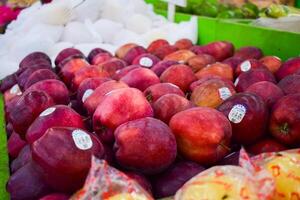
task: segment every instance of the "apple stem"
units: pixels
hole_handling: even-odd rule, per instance
[[[220,146],[229,151],[231,151],[231,148],[230,148],[224,144],[222,143],[220,143]]]
[[[289,132],[289,125],[286,121],[280,128],[280,131],[285,134],[288,134]]]
[[[148,102],[152,103],[153,101],[153,97],[151,93],[150,93],[146,95],[146,100],[147,98]]]

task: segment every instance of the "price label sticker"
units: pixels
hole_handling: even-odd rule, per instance
[[[228,89],[230,88],[224,87],[220,88],[219,89],[219,95],[222,100],[225,100],[232,96],[232,94],[230,90]]]
[[[149,68],[152,67],[153,63],[153,62],[150,58],[146,57],[142,57],[144,58],[141,58],[139,63],[141,66]]]
[[[22,92],[18,84],[16,84],[10,89],[10,93],[18,96],[22,95]]]
[[[40,117],[43,117],[51,114],[57,109],[55,107],[51,107],[43,111],[40,115]]]
[[[86,150],[90,149],[93,145],[92,139],[91,139],[90,135],[83,131],[78,129],[79,130],[74,130],[72,133],[72,137],[75,144],[77,148],[82,150]]]
[[[234,86],[237,86],[239,82],[239,78],[237,78],[234,83]]]
[[[84,103],[89,96],[91,96],[94,91],[95,90],[89,89],[87,90],[86,90],[82,98],[82,102]]]
[[[246,60],[248,61],[244,61],[241,65],[241,71],[246,72],[250,70],[251,69],[251,65],[250,61]]]
[[[234,106],[233,107],[229,113],[228,115],[228,119],[232,122],[236,124],[240,123],[243,119],[246,113],[246,109],[245,106],[241,105],[242,104],[238,104]]]

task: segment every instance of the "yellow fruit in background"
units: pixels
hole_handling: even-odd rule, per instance
[[[105,199],[103,200],[152,200],[148,198],[143,195],[138,194],[134,193],[130,194],[131,193],[121,193]]]
[[[283,154],[278,154],[274,157],[271,158],[273,159],[266,159],[263,165],[262,166],[266,169],[272,174],[275,179],[276,189],[276,193],[274,198],[272,199],[277,200],[300,200],[300,154],[293,153],[281,153]]]

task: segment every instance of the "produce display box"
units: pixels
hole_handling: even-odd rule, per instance
[[[3,200],[7,200],[9,199],[9,195],[6,191],[6,184],[8,180],[9,176],[9,161],[7,149],[7,143],[6,132],[4,114],[4,104],[3,97],[1,94],[0,99],[0,125],[1,123],[0,130],[0,175],[0,199]]]
[[[243,20],[223,19],[219,19],[201,16],[197,16],[198,18],[198,37],[199,39],[198,44],[203,45],[215,41],[222,40],[226,40],[232,42],[235,46],[237,48],[244,46],[255,46],[261,48],[266,55],[275,55],[279,57],[284,60],[289,59],[287,58],[295,57],[300,55],[300,46],[295,44],[300,44],[300,33],[296,33],[255,26],[250,25],[251,20]],[[185,21],[190,19],[192,15],[185,14],[181,13],[175,13],[175,21],[178,22]],[[161,10],[156,9],[155,12],[166,17],[167,13],[165,10]],[[147,3],[151,3],[154,1],[148,0]]]

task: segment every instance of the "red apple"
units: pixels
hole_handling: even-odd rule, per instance
[[[39,69],[41,70],[37,70],[30,75],[24,87],[25,90],[31,86],[32,85],[40,81],[50,79],[54,79],[58,80],[58,78],[56,74],[52,71],[48,69]]]
[[[243,92],[250,86],[258,82],[264,81],[268,81],[276,84],[276,82],[275,78],[271,72],[266,69],[260,68],[262,69],[257,69],[251,70],[247,72],[242,73],[236,80],[235,82],[236,90],[239,92]]]
[[[128,51],[122,59],[130,65],[133,64],[134,59],[143,54],[147,53],[146,49],[141,46],[137,46],[133,47],[129,50]]]
[[[188,161],[181,161],[176,163],[175,163],[165,171],[164,172],[157,175],[155,177],[152,183],[153,183],[153,192],[155,197],[158,198],[162,198],[167,197],[174,196],[177,191],[189,180],[194,176],[201,172],[205,170],[205,168],[198,164],[194,162]]]
[[[111,58],[111,59],[105,62],[98,65],[100,68],[109,73],[110,77],[114,76],[118,70],[120,70],[126,67],[128,65],[123,60],[116,58]]]
[[[91,78],[85,79],[85,80],[81,82],[77,91],[77,101],[81,104],[85,101],[88,96],[99,86],[105,82],[112,80],[113,79],[107,78],[103,78],[93,77],[95,78]]]
[[[19,153],[23,148],[26,144],[26,142],[20,138],[20,135],[15,132],[13,132],[11,136],[9,138],[7,143],[8,153],[11,158],[16,158],[19,154]]]
[[[161,74],[168,68],[173,65],[179,64],[178,62],[174,61],[166,61],[165,60],[158,62],[158,63],[151,68],[151,69],[156,75],[160,77]]]
[[[146,53],[144,54],[143,54],[139,56],[134,59],[132,64],[136,65],[140,65],[141,67],[150,68],[151,68],[157,64],[160,60],[159,58],[151,54],[147,53]]]
[[[56,104],[63,104],[67,105],[70,101],[69,94],[69,92],[67,88],[64,83],[58,80],[52,79],[48,79],[50,80],[46,80],[40,81],[34,84],[27,89],[24,93],[24,95],[30,92],[35,91],[42,91],[48,94],[53,100]]]
[[[134,47],[139,46],[136,44],[132,43],[128,43],[123,45],[117,49],[115,54],[118,58],[123,59],[129,50],[133,48]]]
[[[147,99],[150,103],[154,103],[157,100],[164,95],[169,94],[176,94],[180,96],[184,97],[185,95],[180,89],[179,87],[171,83],[160,83],[153,85],[147,88],[144,92],[144,94]]]
[[[212,64],[216,62],[215,58],[212,56],[208,54],[199,54],[195,56],[194,56],[187,60],[187,64],[192,68],[193,72],[195,72],[195,73],[200,70],[207,66],[208,64]]]
[[[86,79],[89,78],[97,77],[100,78],[107,78],[109,77],[109,73],[100,68],[101,67],[90,65],[92,66],[86,66],[80,69],[76,72],[75,71],[74,77],[72,80],[72,82],[71,87],[73,91],[76,91],[81,83]]]
[[[98,106],[93,116],[93,126],[95,131],[101,134],[102,131],[108,128],[113,130],[125,122],[145,117],[153,117],[153,111],[150,104],[148,102],[141,91],[133,88],[123,88],[121,89],[114,90],[106,94],[101,102]]]
[[[176,47],[173,45],[164,45],[154,50],[152,53],[154,55],[161,59],[163,59],[168,55],[177,51],[178,50],[177,47]]]
[[[58,105],[48,108],[41,113],[29,127],[26,134],[26,139],[30,145],[44,135],[47,130],[48,129],[52,127],[74,127],[78,128],[85,129],[84,123],[82,117],[72,109],[70,107],[63,105]]]
[[[250,93],[240,93],[236,94],[223,102],[217,109],[222,112],[229,120],[231,122],[233,133],[233,138],[234,142],[245,145],[249,145],[254,143],[264,136],[266,132],[266,128],[268,121],[268,110],[262,98],[254,94]]]
[[[74,48],[67,48],[63,50],[57,55],[57,56],[55,60],[55,65],[58,66],[63,64],[67,62],[71,59],[76,58],[85,58],[84,54],[79,50]]]
[[[257,155],[262,153],[273,152],[278,152],[286,150],[286,147],[275,140],[270,138],[266,139],[261,140],[254,144],[248,147],[247,146],[247,151],[251,153],[252,154]]]
[[[232,129],[230,123],[226,117],[220,112],[214,109],[203,107],[196,108],[192,108],[178,113],[171,118],[169,125],[176,138],[179,152],[185,157],[200,164],[205,165],[211,165],[215,163],[227,155],[230,151],[229,147],[232,133]]]
[[[152,54],[154,54],[154,53],[156,50],[157,49],[163,46],[169,46],[169,42],[163,39],[159,39],[157,40],[156,40],[150,43],[150,44],[147,49],[148,52]]]
[[[31,152],[30,147],[29,145],[25,145],[19,153],[17,157],[13,160],[10,167],[11,171],[11,173],[13,173],[15,172],[26,164],[30,162],[31,160]]]
[[[56,191],[70,193],[74,192],[82,187],[91,165],[91,160],[92,154],[101,159],[104,155],[104,148],[99,140],[92,134],[80,129],[74,128],[57,127],[53,128],[49,128],[44,135],[44,136],[35,141],[31,146],[33,160],[37,163],[42,170],[45,181]]]
[[[116,71],[115,75],[114,75],[111,77],[115,80],[119,80],[128,73],[132,70],[136,69],[137,68],[141,68],[141,66],[139,65],[132,65],[128,66],[119,70]]]
[[[263,65],[267,67],[269,71],[271,71],[274,75],[278,70],[281,67],[282,63],[281,59],[275,56],[265,56],[259,60]]]
[[[59,75],[64,82],[65,83],[68,85],[70,85],[73,78],[76,72],[82,68],[89,65],[89,64],[85,59],[79,58],[76,58],[72,59],[67,62],[60,68]]]
[[[259,61],[255,59],[248,59],[240,63],[237,67],[235,71],[235,75],[238,76],[242,73],[247,72],[253,69],[255,69],[262,68],[267,69],[266,66],[265,66]]]
[[[228,79],[222,77],[217,75],[207,75],[194,82],[190,85],[189,90],[192,91],[198,86],[202,85],[200,84],[207,82],[205,81],[213,80],[217,79],[222,81],[225,82],[232,87],[234,87],[234,86],[233,82]]]
[[[110,60],[110,58],[111,60],[113,56],[110,54],[112,53],[106,52],[102,53],[99,53],[93,57],[93,59],[90,63],[93,65],[98,65]]]
[[[176,114],[177,113],[190,108],[195,107],[195,105],[187,99],[183,97],[176,94],[165,94],[153,103],[153,108],[155,117],[158,119],[159,119],[167,124],[168,124],[172,116]]]
[[[283,91],[285,95],[291,94],[300,93],[300,74],[298,75],[289,75],[282,79],[278,84],[278,85]]]
[[[127,122],[123,124],[116,129],[114,134],[116,139],[114,146],[116,158],[119,164],[126,168],[147,174],[153,174],[161,172],[169,166],[175,160],[177,152],[176,146],[176,142],[175,138],[170,129],[167,125],[160,121],[153,118],[147,117]]]
[[[296,58],[292,58],[283,63],[276,73],[276,76],[278,80],[280,80],[287,76],[296,73],[299,69],[300,71],[300,57],[294,57]]]
[[[191,48],[192,51],[197,54],[207,54],[211,55],[218,61],[222,61],[227,58],[232,56],[234,51],[234,47],[232,43],[224,41],[221,41],[217,42],[213,42],[208,44],[204,46],[195,46]]]
[[[260,59],[263,55],[263,54],[262,50],[256,47],[250,46],[245,46],[247,47],[242,47],[235,52],[234,57],[238,57],[244,59],[244,60],[249,59]]]
[[[250,92],[255,94],[261,97],[264,101],[266,105],[270,108],[281,98],[285,95],[284,94],[280,87],[279,87],[273,83],[268,81],[260,81],[262,82],[258,82],[250,86],[246,89],[246,92]]]
[[[189,39],[184,38],[182,39],[181,39],[177,41],[176,42],[174,45],[176,47],[180,50],[183,49],[190,49],[193,45],[192,41]]]
[[[4,92],[15,85],[16,83],[17,85],[17,76],[14,72],[13,74],[7,76],[3,79],[2,80],[0,84],[1,84],[0,87],[0,91],[3,93]]]
[[[244,59],[237,57],[231,57],[226,59],[225,59],[222,63],[230,65],[233,70],[234,71],[235,71],[238,65],[244,61]]]
[[[91,51],[88,55],[87,60],[90,62],[88,63],[92,63],[93,60],[98,54],[103,53],[107,53],[109,52],[101,48],[94,48],[96,49],[92,49]]]
[[[165,56],[164,59],[165,60],[170,60],[178,62],[181,64],[186,64],[189,59],[197,55],[195,54],[191,51],[186,49],[182,49]]]
[[[43,60],[43,61],[51,66],[51,61],[49,57],[49,56],[42,52],[34,52],[28,55],[24,58],[22,60],[19,65],[20,68],[25,68],[30,67],[35,63],[36,63],[37,60]]]
[[[176,85],[184,92],[188,91],[189,87],[189,85],[193,82],[197,80],[197,78],[191,69],[187,66],[182,64],[177,64],[179,65],[174,65],[165,70],[161,75],[160,78],[162,82],[167,82],[172,83]]]
[[[142,91],[143,91],[150,86],[155,84],[160,83],[160,80],[154,72],[149,69],[143,68],[137,68],[130,71],[119,80],[127,84],[128,86],[136,88]]]
[[[214,75],[219,76],[221,77],[232,81],[234,76],[233,70],[232,69],[229,65],[222,63],[217,62],[217,63],[212,64],[207,66],[200,70],[195,74],[198,79],[204,78],[205,77],[209,75]]]
[[[49,193],[51,190],[47,184],[45,183],[40,170],[36,164],[29,162],[21,168],[11,175],[7,183],[7,191],[8,191],[10,195],[10,199],[15,200],[31,200],[38,199],[43,196]]]
[[[116,89],[127,88],[128,88],[128,85],[123,82],[119,81],[112,80],[103,83],[93,91],[91,91],[85,95],[85,100],[83,103],[85,108],[91,116],[93,115],[98,106],[101,102],[107,93],[108,93]]]
[[[21,137],[22,138],[24,137],[27,130],[30,125],[41,112],[45,110],[45,109],[54,105],[54,103],[52,99],[47,93],[40,91],[31,91],[23,95],[17,102],[10,112],[9,115],[10,122],[12,123],[14,129]]]
[[[277,102],[273,107],[271,114],[270,124],[269,125],[269,129],[272,135],[280,142],[290,146],[299,146],[300,138],[300,122],[299,124],[300,118],[300,103],[299,98],[300,100],[300,94],[298,93],[296,94],[292,94],[285,96],[278,101]]]

